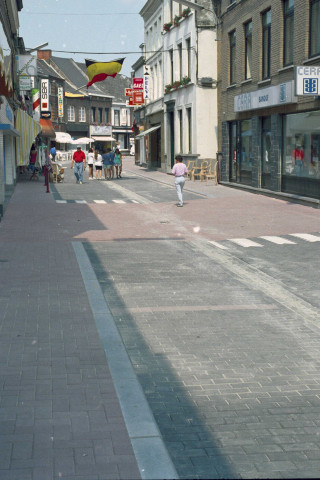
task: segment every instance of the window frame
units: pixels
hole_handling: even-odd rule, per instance
[[[232,30],[234,31],[229,32],[229,81],[230,85],[232,85],[236,84],[236,34],[236,30]]]
[[[68,105],[67,108],[67,114],[68,122],[75,122],[75,107],[72,105]],[[71,114],[72,111],[72,116]]]
[[[293,6],[288,8],[287,7],[290,1],[291,0],[284,0],[283,3],[283,67],[288,66],[293,64],[294,38],[294,0],[293,1]],[[287,31],[290,37],[288,42]],[[287,48],[289,44],[289,49]],[[289,29],[288,27],[289,24]]]
[[[245,46],[245,80],[248,80],[252,78],[252,19],[251,19],[244,24],[244,28]],[[248,74],[248,57],[249,59],[248,52],[248,39],[251,39],[251,43],[250,64],[250,77]],[[248,27],[251,23],[251,31],[247,32]]]
[[[310,0],[309,17],[309,57],[311,58],[320,55],[320,29],[318,29],[317,33],[318,37],[317,38],[319,45],[318,49],[314,52],[312,52],[312,41],[315,37],[312,32],[313,18],[315,17],[312,12],[314,6],[318,6],[318,21],[320,18],[320,0]]]
[[[271,8],[262,13],[261,17],[262,25],[262,79],[265,80],[270,78],[271,72],[271,25],[272,21],[271,16]],[[267,23],[267,16],[270,12],[270,21],[271,22]],[[266,50],[265,46],[267,47],[267,51]],[[268,53],[266,57],[266,52]],[[266,18],[266,23],[265,21]]]
[[[79,108],[79,123],[85,123],[86,121],[86,108],[82,106],[80,107]]]

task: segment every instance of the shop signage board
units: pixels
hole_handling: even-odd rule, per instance
[[[151,77],[150,66],[148,65],[144,65],[144,71],[143,76],[144,84],[143,82],[144,92],[144,98],[145,100],[149,100],[150,98],[150,91]]]
[[[137,91],[133,92],[133,104],[136,105],[143,105],[144,103],[144,98],[143,91]]]
[[[316,96],[320,95],[320,66],[295,66],[295,94],[298,95],[305,96],[312,95]]]
[[[270,107],[278,105],[293,103],[297,103],[297,98],[294,94],[294,81],[288,82],[258,90],[235,96],[234,99],[234,111],[236,112],[247,111],[257,109]]]
[[[22,75],[37,76],[37,58],[36,56],[28,55],[17,55],[16,58],[17,67],[17,71],[18,75]]]
[[[19,78],[19,87],[20,91],[28,91],[32,89],[32,80],[30,76],[24,75],[20,75]]]
[[[133,97],[131,96],[129,97],[128,98],[126,102],[126,106],[134,106],[133,99]]]
[[[41,82],[41,91],[40,98],[41,112],[44,112],[49,111],[49,80],[47,79],[42,79]]]
[[[64,113],[63,102],[63,87],[58,87],[58,116],[59,118],[63,117]]]
[[[132,86],[134,91],[137,90],[143,90],[143,78],[134,77],[133,80]]]
[[[51,119],[51,111],[47,111],[45,112],[41,112],[41,118],[44,119]]]
[[[132,96],[133,92],[133,89],[131,88],[125,88],[125,96],[128,97]]]

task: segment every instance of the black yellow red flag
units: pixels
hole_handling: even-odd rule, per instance
[[[98,62],[90,60],[85,60],[89,81],[87,85],[87,88],[93,84],[105,80],[109,76],[114,77],[121,71],[122,65],[125,58],[120,58],[122,59],[118,59],[108,62]]]

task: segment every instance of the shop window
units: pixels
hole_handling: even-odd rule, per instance
[[[75,120],[75,110],[74,106],[70,106],[70,104],[67,108],[67,114],[69,123],[70,122],[74,122]]]
[[[283,155],[283,160],[282,169],[283,175],[282,182],[283,190],[292,193],[320,198],[320,168],[319,164],[320,156],[320,134],[319,130],[320,120],[320,110],[311,112],[288,115],[284,116]]]
[[[236,81],[236,31],[234,31],[229,34],[229,56],[230,54],[229,63],[229,70],[230,84],[234,84]]]
[[[248,21],[244,26],[245,38],[245,79],[250,79],[252,76],[252,70],[251,72],[252,66],[252,21]]]
[[[271,52],[271,9],[262,14],[262,78],[265,79],[270,78],[270,74]]]
[[[252,181],[253,153],[252,155],[252,123],[251,119],[241,121],[240,139],[241,143],[240,150],[240,182],[246,184],[251,185]]]
[[[261,188],[270,188],[270,182],[271,178],[270,173],[270,165],[271,143],[271,117],[264,117],[262,120],[261,152]]]
[[[229,142],[230,148],[229,156],[230,160],[230,173],[229,177],[231,182],[235,182],[239,180],[238,169],[238,161],[239,159],[237,153],[237,122],[230,122],[229,126],[230,144]]]
[[[291,65],[293,62],[293,57],[294,35],[294,0],[285,0],[283,4],[284,26],[284,43],[283,60],[284,66]]]
[[[310,5],[310,57],[315,56],[320,54],[320,27],[319,29],[320,21],[320,0],[311,0]]]
[[[86,112],[85,107],[80,107],[79,110],[79,122],[86,122]]]

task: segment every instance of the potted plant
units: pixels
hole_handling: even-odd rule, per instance
[[[181,84],[182,86],[186,86],[187,84],[191,82],[191,81],[190,77],[186,76],[181,79]]]
[[[185,18],[189,16],[191,12],[190,8],[189,7],[184,10],[183,11],[181,14],[181,17],[185,17]]]
[[[178,80],[174,82],[173,81],[172,87],[173,89],[177,89],[181,84],[181,82],[182,81]]]
[[[163,30],[165,31],[169,31],[172,26],[172,21],[168,22],[163,25]]]
[[[176,15],[174,18],[174,25],[177,26],[178,26],[180,22],[180,18],[182,18]]]
[[[172,87],[172,86],[173,85],[169,84],[165,86],[165,94],[169,93],[171,91]]]

